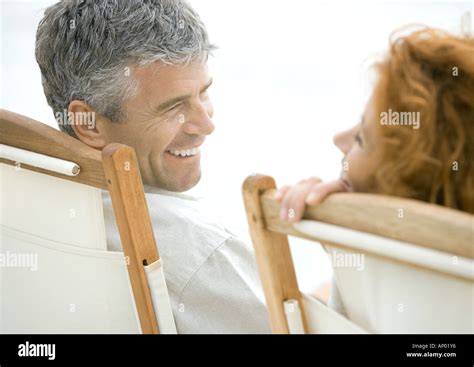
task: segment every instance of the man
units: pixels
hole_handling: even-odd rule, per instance
[[[213,108],[208,93],[212,80],[206,63],[212,48],[205,27],[189,4],[181,0],[71,0],[60,2],[48,8],[38,28],[36,44],[36,57],[41,70],[45,95],[57,117],[63,114],[73,117],[59,119],[60,129],[96,149],[102,149],[111,142],[123,143],[134,148],[137,155],[156,238],[162,258],[177,328],[179,333],[264,333],[270,331],[251,248],[203,212],[198,200],[181,193],[195,186],[201,178],[200,147],[215,128],[212,122]],[[121,251],[121,247],[108,192],[103,194],[103,200],[109,250]],[[80,115],[94,116],[92,125],[78,123],[74,117]]]

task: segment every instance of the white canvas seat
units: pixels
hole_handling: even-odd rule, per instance
[[[279,206],[273,198],[275,184],[272,178],[265,176],[250,176],[244,184],[244,196],[250,228],[273,331],[279,333],[474,333],[474,215],[413,200],[365,194],[335,194],[320,205],[307,209],[303,222],[292,224],[281,222],[279,218]],[[320,301],[299,292],[288,245],[287,234],[323,243],[331,258],[339,291],[347,314],[347,319]],[[348,264],[337,266],[337,257],[348,259],[363,258],[362,267]]]
[[[107,146],[102,155],[60,132],[30,119],[5,111],[0,111],[0,195],[2,206],[0,222],[0,333],[176,333],[175,326],[161,263],[152,232],[137,163],[132,149],[119,145]],[[101,188],[110,190],[125,253],[107,251],[101,196]],[[125,167],[129,169],[122,172],[116,167]],[[132,198],[132,204],[127,202],[127,198]]]

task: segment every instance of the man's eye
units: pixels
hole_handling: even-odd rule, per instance
[[[171,107],[166,111],[169,112],[170,112],[175,110],[183,104],[179,103]]]

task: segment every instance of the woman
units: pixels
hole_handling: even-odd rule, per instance
[[[340,179],[330,182],[323,182],[315,177],[304,180],[293,186],[284,186],[277,191],[276,198],[281,204],[281,220],[298,221],[302,218],[305,205],[316,205],[331,193],[348,191],[376,193],[416,199],[468,212],[474,214],[474,38],[453,36],[438,30],[425,28],[393,41],[388,54],[383,61],[375,65],[377,76],[374,90],[368,102],[362,119],[356,126],[335,136],[334,143],[345,155]],[[338,304],[337,288],[330,294],[333,306]]]
[[[356,126],[335,136],[334,143],[345,155],[341,177],[336,181],[324,183],[317,178],[306,179],[293,186],[286,186],[279,189],[275,197],[281,202],[281,218],[296,221],[301,219],[305,205],[316,205],[332,192],[348,191],[378,193],[417,199],[474,213],[474,38],[456,37],[437,30],[424,29],[397,39],[392,43],[390,51],[384,61],[375,65],[378,78],[362,119]]]

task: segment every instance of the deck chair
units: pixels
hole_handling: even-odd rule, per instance
[[[175,326],[159,254],[156,246],[135,152],[130,147],[111,143],[100,152],[61,132],[29,118],[0,109],[0,195],[1,205],[0,228],[0,333],[176,333]],[[124,252],[107,252],[101,190],[109,190]]]
[[[280,206],[273,197],[276,185],[272,177],[252,174],[243,184],[243,194],[248,221],[273,333],[448,333],[474,333],[474,260],[474,215],[415,200],[369,194],[347,193],[333,194],[318,206],[307,207],[302,221],[292,224],[279,220]],[[288,242],[288,235],[322,243],[331,257],[338,289],[346,312],[344,316],[330,308],[324,303],[299,291]],[[341,266],[334,261],[336,255],[349,259],[360,255],[364,260],[362,269],[345,263]]]

